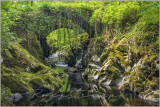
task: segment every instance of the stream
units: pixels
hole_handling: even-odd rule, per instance
[[[70,67],[64,62],[58,62],[57,61],[55,69],[54,67],[53,69],[60,73],[59,74],[60,78],[65,82],[63,86],[56,92],[43,92],[29,99],[27,99],[27,98],[21,101],[16,103],[16,105],[21,105],[40,106],[154,106],[159,104],[157,103],[151,102],[140,98],[136,95],[133,93],[127,93],[122,92],[115,86],[103,86],[93,83],[89,82],[86,80],[82,78],[82,71],[70,71],[67,69],[75,69]],[[56,54],[49,58],[50,59],[54,58],[52,57],[57,57]]]

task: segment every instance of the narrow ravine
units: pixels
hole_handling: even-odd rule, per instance
[[[33,95],[32,99],[30,99],[29,104],[27,97],[20,101],[21,102],[16,102],[15,105],[20,105],[25,104],[23,105],[40,106],[130,106],[146,106],[151,105],[149,106],[154,106],[158,105],[158,103],[144,100],[139,97],[134,93],[129,92],[125,93],[119,90],[117,86],[106,86],[97,84],[90,82],[82,77],[82,71],[72,67],[70,67],[66,64],[64,59],[59,57],[57,53],[53,53],[51,57],[47,58],[46,57],[46,61],[56,61],[56,62],[54,67],[50,66],[50,67],[58,72],[60,77],[64,82],[64,83],[59,90],[55,92],[49,91],[50,92],[44,91],[40,92],[34,95]]]
[[[1,67],[1,106],[159,106],[160,97],[159,82],[159,70],[160,66],[159,61],[159,1],[93,1],[79,1],[75,0],[71,1],[50,1],[32,0],[30,1],[2,1],[1,26],[2,26],[1,30],[2,32],[0,61]]]

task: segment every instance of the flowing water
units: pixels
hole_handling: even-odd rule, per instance
[[[60,89],[55,92],[51,92],[43,91],[42,93],[32,96],[32,98],[27,98],[21,101],[16,103],[16,105],[21,105],[40,106],[153,106],[158,105],[158,103],[152,102],[147,101],[140,98],[136,95],[133,93],[127,93],[121,92],[117,87],[111,86],[113,87],[107,86],[106,87],[93,83],[89,82],[86,80],[82,78],[82,73],[81,71],[75,72],[65,72],[64,70],[67,68],[69,68],[68,65],[63,62],[57,62],[56,65],[58,67],[54,68],[59,74],[61,78],[65,83],[64,84]]]

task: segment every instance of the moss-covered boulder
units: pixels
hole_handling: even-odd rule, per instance
[[[10,88],[10,89],[12,93],[20,93],[33,92],[33,90],[24,83],[23,82],[19,80],[20,79],[16,77],[11,75],[2,75],[1,79],[2,83],[3,84],[7,87]]]
[[[154,100],[158,98],[158,94],[156,93],[159,89],[159,79],[158,74],[159,70],[157,65],[158,63],[158,55],[147,55],[142,58],[134,65],[129,74],[126,74],[126,76],[122,83],[122,86],[121,84],[120,89],[126,91],[128,90],[139,94],[142,98],[147,99]]]
[[[92,62],[98,65],[101,65],[100,58],[96,55],[95,55],[91,57],[90,62]]]
[[[154,91],[149,89],[145,91],[140,93],[139,96],[144,99],[155,102],[159,102],[159,98],[160,92],[159,90]]]
[[[10,90],[12,94],[17,93],[21,93],[19,94],[26,93],[33,93],[39,88],[43,90],[50,90],[52,91],[57,89],[60,88],[63,82],[59,77],[58,72],[54,71],[54,70],[47,66],[46,66],[38,60],[33,56],[19,44],[15,44],[11,46],[11,49],[4,49],[2,52],[3,63],[2,64],[2,71],[1,80],[2,84]],[[2,104],[7,105],[5,102]],[[3,100],[6,101],[8,100]],[[3,99],[5,99],[4,97]]]
[[[54,90],[58,88],[60,88],[60,86],[61,86],[63,82],[62,81],[58,76],[58,74],[53,71],[53,70],[49,68],[45,70],[43,70],[33,74],[25,72],[16,71],[15,69],[7,68],[3,66],[2,69],[3,70],[2,77],[2,82],[5,86],[9,87],[12,93],[25,93],[27,92],[32,93],[35,91],[33,90],[39,89],[50,90]]]
[[[6,67],[13,68],[19,68],[19,70],[29,72],[36,72],[40,70],[45,69],[45,66],[33,56],[25,49],[19,44],[18,43],[16,44],[11,46],[11,49],[6,49],[2,51],[2,56],[4,60],[3,59],[3,63]]]
[[[12,102],[7,99],[8,98],[12,96],[11,92],[9,88],[4,86],[5,85],[1,84],[1,106],[14,106],[14,104]]]
[[[48,71],[48,72],[43,74],[43,73],[39,75],[40,74],[35,74],[38,76],[36,76],[29,81],[29,83],[33,89],[37,89],[48,90],[54,91],[59,88],[60,88],[60,87],[63,83],[63,82],[59,77],[55,77],[55,74],[51,72],[53,71]]]

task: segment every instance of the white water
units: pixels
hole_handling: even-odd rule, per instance
[[[67,66],[69,65],[64,62],[58,62],[58,60],[60,60],[62,58],[61,55],[60,56],[58,52],[54,53],[49,57],[44,59],[47,61],[52,60],[56,62],[55,65],[55,66],[64,67],[69,67]],[[63,54],[63,52],[60,52],[60,54]],[[50,66],[51,68],[51,65]]]
[[[67,66],[69,65],[64,62],[58,62],[54,65],[62,67],[69,67]]]
[[[75,65],[76,67],[81,68],[82,68],[81,61],[82,63],[82,59],[81,59],[77,60],[77,61]]]
[[[49,59],[54,58],[60,58],[58,56],[58,52],[54,53],[53,52],[52,56],[49,57]]]

